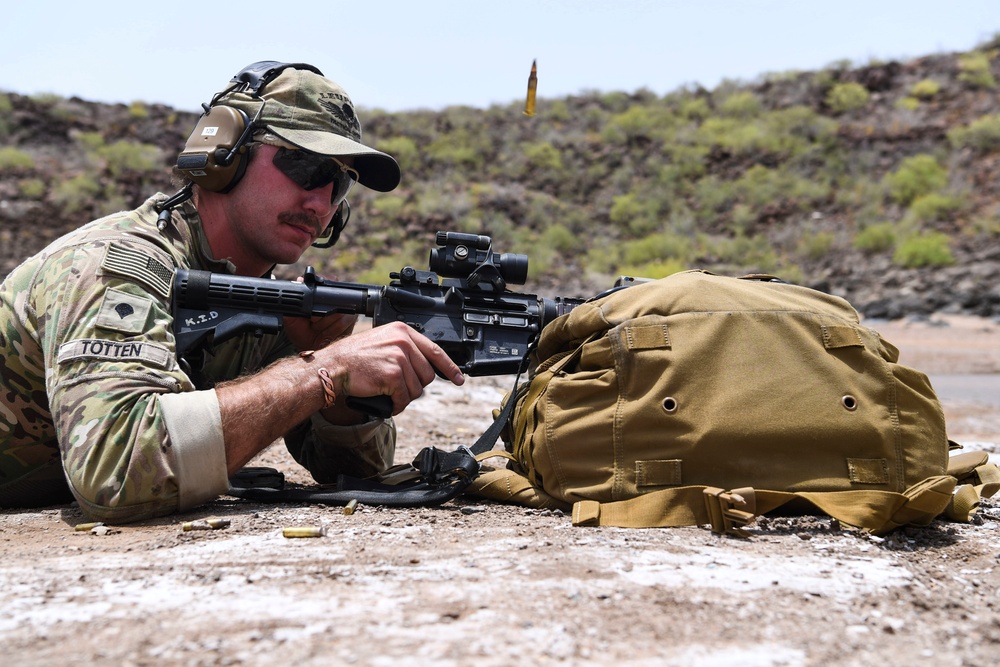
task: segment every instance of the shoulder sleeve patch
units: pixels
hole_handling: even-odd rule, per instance
[[[134,361],[146,363],[161,368],[167,368],[171,359],[171,353],[167,348],[153,343],[130,341],[116,341],[101,339],[77,339],[65,343],[60,346],[57,361],[61,364],[83,359],[111,361]]]
[[[127,334],[136,334],[141,333],[146,330],[148,316],[153,303],[153,298],[133,295],[113,288],[107,288],[95,324],[100,328]]]
[[[137,280],[156,291],[159,295],[165,298],[169,298],[173,272],[172,268],[147,253],[137,249],[132,249],[116,243],[110,243],[107,248],[102,263],[102,268],[110,273],[127,277]]]

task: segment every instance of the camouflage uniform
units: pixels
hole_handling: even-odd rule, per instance
[[[0,507],[52,505],[75,498],[88,516],[107,521],[129,521],[181,511],[214,498],[228,489],[221,419],[213,383],[251,373],[295,351],[284,335],[236,338],[220,346],[208,360],[199,387],[179,365],[175,355],[170,299],[172,272],[177,267],[233,273],[232,264],[211,258],[196,210],[190,203],[175,209],[163,230],[158,229],[155,203],[165,198],[159,193],[136,210],[106,216],[63,237],[13,271],[0,288]],[[395,432],[391,420],[379,420],[353,427],[333,426],[317,414],[284,437],[290,453],[321,482],[332,481],[338,472],[364,476],[385,468],[393,459]]]

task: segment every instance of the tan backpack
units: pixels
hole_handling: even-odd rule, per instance
[[[487,498],[572,511],[573,524],[644,527],[710,524],[716,532],[738,532],[756,516],[776,509],[809,514],[818,510],[846,523],[881,534],[903,525],[926,525],[940,515],[968,521],[980,499],[1000,489],[1000,470],[978,451],[951,457],[942,408],[925,374],[898,364],[898,350],[861,323],[857,312],[845,300],[763,275],[739,279],[691,271],[622,289],[581,306],[547,326],[540,337],[530,381],[506,399],[516,401],[505,435],[507,469],[483,471],[474,483],[474,493]]]

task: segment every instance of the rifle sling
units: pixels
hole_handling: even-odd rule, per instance
[[[421,450],[410,466],[417,473],[411,481],[398,484],[384,484],[376,481],[341,475],[335,487],[298,488],[290,489],[240,484],[239,474],[231,479],[228,495],[252,501],[270,503],[311,503],[335,505],[346,505],[353,500],[373,506],[406,507],[433,506],[442,504],[456,497],[466,489],[479,474],[480,465],[475,456],[490,450],[495,444],[517,401],[509,400],[493,422],[471,448],[463,446],[451,452],[446,452],[430,447]]]
[[[456,481],[451,484],[436,487],[414,488],[402,488],[392,487],[392,490],[368,490],[309,488],[296,489],[250,488],[230,487],[228,495],[252,501],[268,503],[304,503],[338,505],[343,506],[354,500],[371,506],[408,507],[432,506],[444,503],[458,495],[467,485]]]

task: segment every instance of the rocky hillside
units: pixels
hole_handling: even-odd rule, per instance
[[[767,74],[752,82],[726,82],[714,89],[685,88],[661,97],[644,90],[539,100],[537,116],[523,116],[519,102],[482,109],[463,107],[392,114],[361,108],[367,140],[398,157],[405,177],[397,191],[379,196],[359,188],[352,194],[353,216],[341,248],[311,252],[286,274],[297,274],[306,263],[346,281],[381,282],[406,263],[421,266],[439,228],[492,235],[498,252],[525,252],[532,258],[528,289],[546,294],[589,295],[622,272],[657,277],[686,268],[705,268],[728,274],[767,272],[849,298],[868,317],[893,318],[944,312],[1000,317],[1000,111],[997,107],[1000,38],[967,53],[937,54],[902,62],[833,65],[821,71]],[[118,105],[0,92],[0,276],[64,231],[104,213],[134,206],[156,191],[172,191],[168,169],[197,119],[195,114],[138,102]]]

